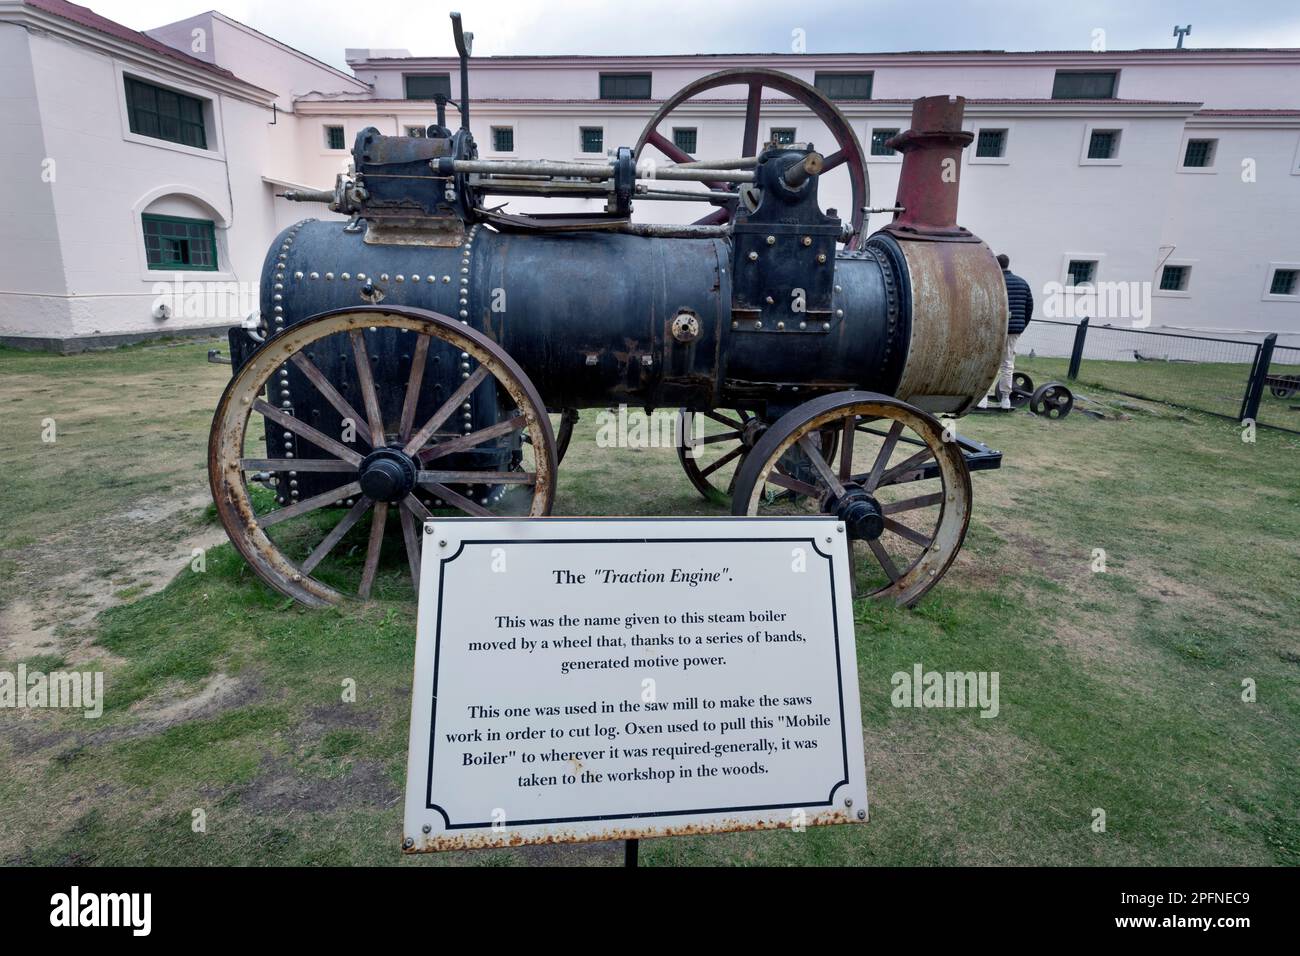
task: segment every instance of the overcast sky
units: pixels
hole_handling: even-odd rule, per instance
[[[1071,0],[799,0],[463,0],[456,2],[391,0],[290,2],[255,0],[87,0],[91,9],[140,31],[214,8],[302,51],[344,69],[344,47],[405,48],[418,55],[453,55],[447,11],[461,9],[468,30],[475,32],[475,55],[790,52],[792,31],[803,30],[808,53],[962,49],[1089,49],[1095,29],[1104,29],[1106,48],[1171,47],[1174,24],[1194,26],[1184,45],[1191,47],[1253,46],[1300,47],[1300,2],[1293,0],[1117,0],[1079,3]]]

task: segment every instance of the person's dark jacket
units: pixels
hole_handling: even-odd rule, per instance
[[[1008,270],[1003,270],[1003,274],[1008,296],[1009,307],[1008,334],[1015,335],[1022,334],[1032,318],[1033,306],[1033,297],[1028,283],[1021,277]]]

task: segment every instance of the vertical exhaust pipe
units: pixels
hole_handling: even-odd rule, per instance
[[[937,95],[914,100],[910,129],[888,140],[886,144],[903,154],[895,206],[903,209],[884,230],[902,237],[941,239],[975,238],[956,223],[962,150],[973,140],[973,133],[962,129],[965,98],[951,95]]]

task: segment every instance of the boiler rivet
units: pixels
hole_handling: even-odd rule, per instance
[[[758,255],[756,251],[751,251],[748,256],[749,261],[757,261]]]
[[[801,239],[803,245],[806,247],[811,246],[812,240],[810,236],[806,236]]]
[[[770,235],[766,237],[766,242],[769,246],[774,245],[776,241],[775,236]]]

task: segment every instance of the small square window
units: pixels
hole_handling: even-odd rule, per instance
[[[1113,159],[1117,156],[1120,134],[1120,130],[1091,130],[1087,158],[1104,160]]]
[[[899,134],[899,128],[877,128],[872,131],[870,153],[874,156],[891,156],[896,154],[896,150],[885,145],[887,141]]]
[[[980,129],[976,147],[976,157],[999,158],[1005,156],[1007,129]]]
[[[795,128],[771,128],[771,142],[779,146],[786,146],[793,145],[795,141],[796,132]]]
[[[1092,283],[1095,278],[1097,262],[1093,260],[1070,260],[1068,266],[1069,286],[1077,286]]]
[[[604,153],[603,127],[580,127],[581,151],[585,153]]]
[[[1183,167],[1213,167],[1214,156],[1218,140],[1210,139],[1192,139],[1187,142],[1183,163]]]
[[[1294,269],[1275,269],[1270,285],[1270,295],[1280,295],[1289,296],[1297,294],[1297,287],[1300,282],[1300,270]]]
[[[426,127],[422,126],[405,126],[405,135],[411,138],[426,138],[427,134]]]
[[[697,128],[680,128],[674,127],[673,132],[673,141],[677,148],[688,154],[694,155],[697,149]]]
[[[513,127],[503,126],[495,126],[491,128],[493,148],[494,152],[509,153],[514,152],[514,148]]]
[[[324,127],[325,132],[326,148],[330,150],[341,150],[345,149],[345,135],[343,126],[332,125]]]
[[[1167,265],[1163,267],[1159,287],[1161,291],[1187,291],[1190,272],[1190,266]]]

